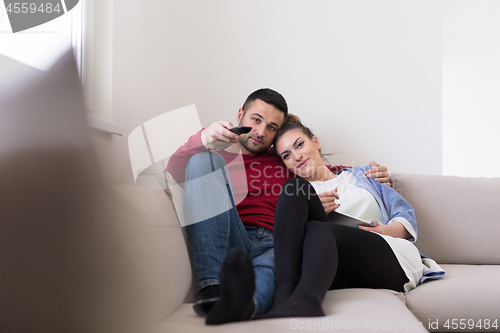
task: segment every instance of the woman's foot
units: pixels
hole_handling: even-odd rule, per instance
[[[325,316],[321,303],[317,300],[306,295],[299,297],[293,294],[291,297],[266,313],[257,317],[256,319],[278,318],[285,317],[314,317]]]

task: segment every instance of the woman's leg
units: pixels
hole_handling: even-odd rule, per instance
[[[385,288],[401,291],[408,280],[392,250],[383,238],[373,233],[349,227],[337,225],[329,221],[319,199],[314,193],[310,184],[302,179],[293,179],[285,182],[284,190],[279,199],[275,220],[275,251],[277,290],[272,309],[269,313],[261,317],[318,316],[323,315],[321,303],[329,286],[334,287],[338,286],[339,278],[331,285],[337,273],[344,278],[342,286],[351,286],[373,288]],[[310,221],[316,218],[320,221]]]
[[[261,318],[292,317],[299,316],[304,317],[324,315],[321,304],[328,289],[336,289],[335,283],[332,283],[337,274],[341,274],[349,282],[350,287],[391,289],[397,291],[403,291],[403,286],[408,280],[392,250],[383,238],[374,233],[328,222],[309,221],[306,225],[305,237],[303,245],[303,253],[302,272],[300,279],[291,296],[268,312]]]
[[[313,220],[324,221],[329,221],[324,209],[311,184],[302,178],[293,178],[286,181],[282,188],[282,192],[278,200],[275,216],[274,231],[274,246],[277,288],[272,309],[285,300],[291,295],[299,280],[300,274],[306,222]]]
[[[374,233],[354,228],[331,224],[334,231],[338,254],[338,263],[337,274],[349,282],[349,286],[360,288],[389,289],[401,292],[404,292],[404,285],[409,281],[390,246],[383,237]],[[330,289],[338,289],[343,287],[336,279]]]
[[[302,273],[298,283],[289,297],[278,304],[260,318],[290,317],[294,316],[308,317],[325,316],[322,307],[322,302],[326,293],[331,285],[336,274],[337,266],[337,248],[335,242],[335,236],[330,222],[309,221],[306,225],[305,230],[305,237],[303,245],[303,252]]]

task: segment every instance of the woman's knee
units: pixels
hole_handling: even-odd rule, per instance
[[[302,178],[291,178],[284,182],[280,196],[305,196],[309,198],[312,195],[317,195],[312,185],[306,180]]]
[[[334,224],[330,222],[326,222],[313,220],[314,221],[309,221],[306,225],[306,233],[313,233],[328,234],[333,237],[334,237],[335,233],[334,232]]]

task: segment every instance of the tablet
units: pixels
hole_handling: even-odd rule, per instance
[[[369,227],[373,227],[370,223],[356,218],[337,211],[333,211],[328,214],[328,216],[331,222],[337,223],[343,225],[354,227],[358,225],[366,226]]]

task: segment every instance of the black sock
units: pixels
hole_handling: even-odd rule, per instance
[[[219,297],[220,292],[219,289],[219,285],[210,285],[201,289],[196,295],[196,299],[198,300],[202,300],[214,298]]]
[[[277,288],[275,294],[272,305],[270,309],[274,309],[275,308],[280,304],[287,300],[292,294],[297,284],[297,282],[286,281],[277,284]]]
[[[246,252],[239,248],[233,248],[228,253],[225,259],[219,276],[220,286],[220,299],[215,304],[212,309],[208,314],[206,321],[206,325],[213,325],[245,320],[249,320],[254,310],[253,294],[255,289],[255,279],[253,267],[251,260]]]

